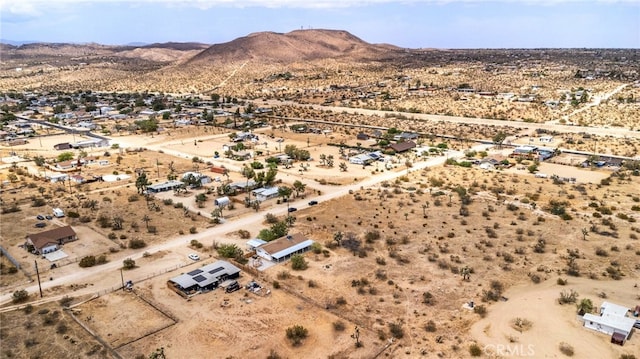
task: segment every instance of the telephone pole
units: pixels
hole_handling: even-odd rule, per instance
[[[42,291],[40,278],[39,273],[37,262],[38,261],[34,260],[35,266],[37,277],[39,289],[41,299],[43,297],[43,293]]]

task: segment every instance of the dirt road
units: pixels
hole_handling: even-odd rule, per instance
[[[195,234],[179,236],[162,243],[145,248],[133,254],[114,255],[108,263],[90,268],[80,268],[73,274],[43,282],[42,286],[43,290],[56,287],[62,287],[78,283],[92,283],[90,287],[74,292],[73,295],[88,294],[111,288],[117,280],[104,281],[105,276],[119,277],[119,270],[122,266],[122,260],[129,258],[137,261],[143,257],[143,253],[154,253],[164,251],[173,251],[180,247],[185,247],[193,240],[209,243],[215,238],[224,238],[225,234],[247,228],[261,228],[265,213],[258,212],[237,218]],[[462,156],[462,152],[450,151],[448,156],[441,156],[414,163],[411,168],[401,171],[388,171],[345,186],[326,186],[322,195],[290,202],[290,206],[296,207],[300,210],[307,208],[309,199],[314,199],[320,202],[325,202],[345,195],[362,187],[367,188],[385,181],[391,181],[410,172],[420,171],[425,168],[442,165],[448,157]],[[129,279],[135,282],[159,271],[157,266],[143,266],[131,273],[127,273]],[[283,207],[270,209],[270,213],[277,215],[284,215],[288,208]],[[11,301],[11,293],[5,293],[0,298],[0,305]],[[25,288],[29,293],[38,293],[38,287],[36,283]],[[41,301],[50,301],[60,299],[61,295],[49,298],[45,298]],[[487,145],[477,145],[474,150],[484,150]]]

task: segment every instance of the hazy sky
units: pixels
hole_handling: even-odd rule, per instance
[[[0,38],[17,41],[72,42],[95,42],[105,44],[125,44],[135,42],[201,42],[210,44],[227,42],[253,32],[264,31],[286,32],[302,28],[318,28],[346,30],[370,43],[386,43],[409,48],[506,48],[577,47],[640,48],[640,0],[499,0],[493,1],[471,0],[187,0],[140,0],[122,1],[100,0],[0,0]]]

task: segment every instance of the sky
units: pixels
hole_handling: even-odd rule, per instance
[[[370,43],[385,43],[408,48],[640,48],[640,0],[365,0],[97,0],[0,0],[0,39],[16,41],[60,42],[115,44],[178,42],[225,43],[254,32],[271,31],[282,33],[300,29],[330,29],[345,30]]]

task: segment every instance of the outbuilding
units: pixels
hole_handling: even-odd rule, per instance
[[[293,255],[303,253],[309,250],[314,242],[313,240],[309,239],[301,233],[291,235],[287,235],[262,245],[256,248],[256,254],[267,260],[275,262],[281,262],[287,260]]]

